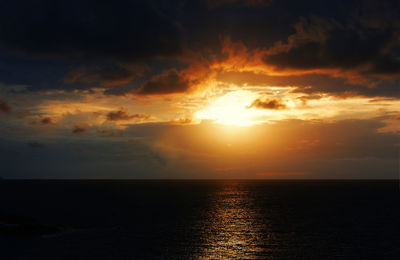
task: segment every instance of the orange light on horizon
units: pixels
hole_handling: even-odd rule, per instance
[[[273,177],[279,177],[296,176],[302,176],[312,174],[309,172],[304,172],[300,171],[298,172],[261,172],[257,173],[258,176]]]

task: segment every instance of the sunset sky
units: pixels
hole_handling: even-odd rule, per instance
[[[4,178],[182,178],[186,179],[213,178],[284,178],[365,179],[397,178],[399,174],[400,88],[400,1],[365,1],[209,0],[89,1],[17,0],[0,3],[0,175]]]

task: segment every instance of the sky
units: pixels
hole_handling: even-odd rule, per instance
[[[395,179],[399,177],[400,86],[400,1],[368,1],[210,0],[86,1],[17,0],[0,3],[0,176],[4,178],[89,179],[216,179],[235,178],[258,179]]]

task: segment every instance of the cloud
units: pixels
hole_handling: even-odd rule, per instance
[[[105,67],[100,67],[96,66],[88,67],[80,67],[73,70],[68,73],[64,78],[64,82],[68,84],[77,83],[91,84],[92,83],[101,84],[102,87],[111,87],[130,83],[133,80],[138,77],[141,77],[148,69],[146,65],[138,66],[127,66],[115,65],[117,66]]]
[[[33,1],[19,0],[4,5],[0,13],[0,33],[1,37],[0,44],[9,50],[14,50],[21,54],[32,55],[37,57],[88,60],[114,60],[131,62],[161,56],[174,55],[181,52],[181,30],[178,24],[164,15],[148,1],[130,1],[116,2],[88,0],[84,2],[76,0],[55,3],[49,0]]]
[[[45,117],[43,118],[39,121],[43,124],[51,124],[53,121],[53,119],[49,117]]]
[[[79,134],[87,132],[90,128],[91,127],[85,126],[75,125],[72,129],[71,133],[72,132],[74,134]]]
[[[27,91],[55,89],[65,91],[104,88],[104,94],[117,95],[135,94],[142,95],[163,95],[189,92],[203,80],[201,75],[194,79],[184,69],[196,63],[208,63],[216,71],[250,71],[260,74],[287,76],[322,73],[338,78],[345,78],[354,85],[380,85],[383,79],[393,79],[399,75],[398,9],[395,3],[381,3],[363,1],[354,5],[353,0],[341,3],[312,1],[303,2],[291,1],[252,0],[184,1],[157,1],[99,2],[92,0],[55,3],[49,0],[40,0],[33,3],[27,0],[19,0],[4,5],[0,12],[0,45],[6,56],[1,63],[0,78],[8,82],[26,85]],[[386,95],[395,95],[397,89],[392,86],[381,90]],[[304,17],[297,25],[294,33],[292,26],[300,17]],[[365,90],[373,95],[376,90]],[[308,18],[313,15],[325,18]],[[14,66],[6,66],[11,60]],[[209,10],[209,6],[220,7]],[[337,88],[347,88],[349,84]]]
[[[11,112],[12,110],[12,106],[5,100],[0,98],[0,113],[7,114]]]
[[[51,149],[42,148],[29,146],[26,141],[20,140],[6,140],[0,137],[0,154],[2,169],[1,174],[5,174],[5,178],[60,178],[64,179],[73,178],[153,178],[165,178],[169,176],[164,174],[160,170],[164,162],[162,157],[151,147],[145,144],[133,143],[120,138],[111,139],[97,138],[96,142],[86,139],[88,135],[83,138],[76,138],[68,139],[62,138],[51,144]],[[38,140],[31,143],[36,142],[40,144],[45,144]],[[39,162],[49,162],[47,163],[37,163]]]
[[[54,123],[54,119],[50,117],[43,117],[38,120],[34,120],[29,122],[29,124],[34,125],[48,125]]]
[[[123,132],[121,131],[117,131],[113,129],[98,129],[97,128],[96,133],[103,137],[112,137],[117,136],[121,137],[123,136]]]
[[[193,122],[193,118],[191,117],[183,117],[179,118],[172,120],[169,122],[170,124],[181,125],[191,124]]]
[[[318,120],[312,121],[288,120],[271,124],[257,125],[250,128],[236,128],[213,124],[204,124],[179,126],[164,123],[129,125],[124,132],[124,136],[116,138],[102,138],[98,136],[86,135],[78,139],[66,139],[64,134],[51,145],[51,149],[42,149],[39,156],[32,154],[38,151],[27,146],[28,141],[0,138],[0,154],[7,177],[33,177],[54,178],[54,171],[58,178],[86,177],[123,178],[135,178],[139,176],[146,178],[185,178],[240,178],[255,178],[257,173],[279,173],[281,178],[302,177],[304,175],[284,176],[283,173],[302,172],[311,173],[304,178],[395,178],[398,173],[398,151],[399,139],[398,133],[390,132],[380,133],[376,131],[386,124],[376,120],[343,120],[328,122]],[[51,161],[51,165],[37,163],[38,157],[42,161]],[[143,171],[143,175],[136,173],[137,168]],[[43,140],[34,139],[41,144]],[[155,165],[160,165],[160,167],[151,168]]]
[[[247,107],[247,108],[251,108],[268,109],[274,110],[285,109],[286,107],[286,105],[280,102],[282,101],[275,99],[267,99],[263,100],[257,99],[253,101],[252,104]]]
[[[29,146],[27,147],[34,148],[44,148],[45,146],[44,144],[37,142],[31,142],[27,144]]]
[[[209,61],[200,58],[200,60],[192,61],[189,66],[179,70],[175,68],[168,69],[159,74],[154,76],[140,87],[137,91],[133,92],[138,95],[163,95],[187,93],[206,89],[215,82],[215,76],[216,74],[211,67]]]
[[[216,8],[221,6],[228,5],[240,7],[246,6],[248,7],[252,7],[269,6],[273,4],[274,0],[206,0],[209,7],[212,8]]]
[[[152,79],[143,84],[143,86],[138,90],[137,94],[142,95],[153,95],[177,93],[182,93],[188,90],[190,86],[190,82],[181,75],[175,70],[167,71],[159,75],[154,76]]]
[[[28,110],[24,110],[26,111],[21,111],[14,114],[14,117],[18,119],[23,119],[29,116],[30,115],[30,111]]]
[[[298,75],[295,71],[292,76],[292,71],[285,71],[284,75],[271,75],[267,72],[255,72],[250,70],[246,71],[222,71],[218,73],[216,79],[221,82],[235,84],[239,86],[271,86],[296,87],[295,92],[305,93],[314,95],[317,94],[326,93],[333,96],[340,97],[346,96],[349,91],[356,94],[357,96],[376,97],[400,97],[400,91],[398,91],[398,80],[389,80],[378,79],[374,87],[370,87],[369,83],[374,82],[371,78],[364,82],[350,82],[346,77],[346,72],[341,75],[330,75],[326,73],[322,74],[318,73],[308,73]]]
[[[289,120],[281,121],[271,124],[256,125],[246,129],[234,129],[222,125],[201,123],[203,124],[178,126],[169,124],[155,124],[133,125],[126,129],[125,134],[129,136],[137,136],[147,139],[157,136],[157,146],[168,160],[168,165],[176,165],[175,169],[181,169],[184,175],[199,167],[203,167],[196,176],[204,178],[222,176],[213,174],[215,168],[233,168],[226,177],[237,177],[240,171],[245,173],[242,178],[249,177],[252,173],[272,172],[276,173],[297,172],[311,173],[303,177],[322,178],[391,178],[396,176],[399,144],[398,133],[390,132],[381,133],[377,131],[386,124],[378,120],[370,120],[338,120],[331,122],[320,120],[309,121],[299,120]],[[227,129],[233,130],[232,134],[227,134]],[[295,177],[287,175],[278,177]]]
[[[136,119],[140,119],[144,120],[150,118],[150,115],[148,114],[136,114],[130,115],[126,112],[122,110],[117,110],[119,111],[109,112],[106,116],[108,121],[114,121],[125,120]]]
[[[276,70],[294,70],[315,72],[338,73],[331,70],[339,70],[351,72],[346,76],[352,80],[356,80],[364,76],[385,77],[389,77],[400,74],[400,65],[399,54],[394,47],[399,46],[398,37],[399,30],[394,27],[389,25],[373,26],[358,22],[343,24],[336,21],[328,21],[321,18],[314,17],[310,19],[302,18],[296,26],[296,33],[288,37],[287,43],[278,42],[273,48],[269,49],[263,59],[266,64],[275,66]]]

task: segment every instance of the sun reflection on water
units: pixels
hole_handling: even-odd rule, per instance
[[[203,250],[200,254],[200,259],[258,259],[262,252],[265,257],[265,250],[262,246],[265,242],[265,236],[263,232],[265,228],[264,220],[254,206],[255,199],[249,191],[243,188],[241,183],[232,182],[222,183],[222,188],[211,197],[212,203],[207,218],[208,227],[204,227]]]

